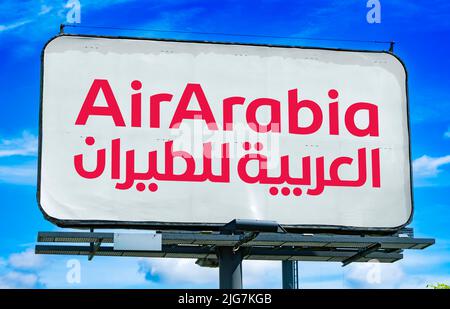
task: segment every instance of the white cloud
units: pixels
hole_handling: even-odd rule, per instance
[[[345,287],[356,288],[396,288],[397,285],[404,280],[405,274],[402,267],[397,263],[388,264],[376,263],[356,263],[349,266],[345,273],[344,281]]]
[[[0,183],[7,183],[27,185],[35,185],[37,177],[37,171],[36,164],[24,163],[26,164],[7,166],[0,166]]]
[[[8,12],[7,17],[14,17],[14,19],[7,21],[0,25],[0,34],[8,32],[9,33],[22,27],[28,25],[25,31],[17,31],[14,33],[30,40],[36,40],[36,37],[48,36],[56,29],[55,25],[66,22],[65,17],[69,9],[64,7],[69,0],[47,0],[45,4],[42,4],[42,1],[28,1],[25,5],[20,1],[8,1],[0,2],[0,12]],[[130,0],[107,0],[103,1],[85,0],[81,0],[82,8],[100,9],[106,6],[109,6],[128,1]]]
[[[35,157],[37,156],[38,148],[38,138],[27,131],[23,131],[19,137],[7,138],[0,138],[0,158],[6,158],[29,157],[31,161],[25,162],[22,160],[17,163],[17,161],[0,164],[0,182],[6,183],[23,184],[35,184],[37,171]]]
[[[446,274],[444,269],[450,261],[448,250],[441,246],[439,250],[431,248],[424,251],[420,250],[408,250],[404,252],[404,258],[398,262],[392,263],[354,263],[344,268],[343,285],[348,288],[389,288],[402,289],[406,288],[421,289],[427,288],[427,285],[439,283],[443,283],[450,284],[450,275]]]
[[[429,285],[434,285],[438,283],[444,283],[449,284],[450,282],[450,276],[440,275],[426,275],[416,276],[412,275],[405,278],[404,282],[399,283],[396,287],[402,289],[422,289],[429,288]]]
[[[107,257],[96,256],[93,260],[89,261],[86,256],[45,256],[47,265],[38,271],[41,282],[48,288],[119,288],[159,288],[158,284],[154,284],[145,280],[145,274],[139,272],[139,258]],[[74,265],[67,262],[74,259],[80,261],[80,282],[68,282],[67,276]]]
[[[146,279],[150,281],[173,285],[174,287],[188,285],[194,287],[200,287],[217,288],[219,281],[219,273],[218,268],[213,268],[201,267],[195,264],[195,259],[143,259],[140,263],[140,271],[146,274]],[[281,261],[256,261],[244,260],[242,268],[243,278],[243,284],[245,288],[281,288]]]
[[[219,283],[219,277],[218,268],[207,268],[196,265],[194,259],[143,259],[140,263],[140,271],[146,274],[146,279],[151,282],[159,284],[168,285],[175,288],[188,286],[194,288],[217,288]],[[305,262],[299,264],[300,271],[299,272],[301,288],[342,288],[342,281],[343,271],[339,263],[319,263]],[[281,265],[281,261],[262,261],[244,260],[242,268],[243,278],[243,286],[246,288],[273,288],[278,289],[282,287]]]
[[[203,268],[195,264],[195,259],[124,258],[112,257],[95,257],[93,261],[87,261],[87,257],[76,257],[80,261],[81,283],[69,283],[66,278],[69,269],[66,261],[75,257],[57,256],[35,256],[32,250],[28,249],[23,252],[12,254],[6,259],[0,259],[0,288],[33,288],[37,287],[58,288],[212,288],[218,288],[219,283],[218,268]],[[417,251],[405,253],[405,259],[394,264],[376,263],[354,263],[344,268],[338,263],[312,262],[299,262],[300,288],[426,288],[428,284],[443,283],[450,283],[450,276],[446,275],[439,266],[448,264],[449,258],[444,251],[429,253]],[[243,264],[243,283],[245,288],[281,288],[281,261],[251,261],[245,260]],[[109,276],[102,276],[105,272]]]
[[[8,260],[8,264],[12,267],[16,269],[30,270],[42,268],[45,264],[44,256],[35,254],[33,249],[30,248],[23,252],[11,254]]]
[[[6,258],[0,258],[0,289],[9,288],[38,288],[45,287],[40,278],[38,271],[44,266],[44,258],[35,255],[32,249],[28,249],[19,253],[14,253]]]
[[[45,5],[41,5],[41,8],[38,14],[39,15],[44,15],[50,12],[53,8],[50,6]]]
[[[413,268],[404,265],[408,260],[407,256],[404,261],[391,264],[375,263],[355,263],[347,272],[344,279],[344,285],[348,288],[366,288],[373,289],[377,288],[390,289],[425,289],[429,285],[440,283],[450,283],[450,276],[446,275],[441,275],[422,273],[413,273],[421,267]],[[428,256],[426,257],[422,257],[422,260],[428,260]],[[421,265],[426,263],[419,262]]]
[[[334,279],[338,277],[342,278],[343,272],[343,268],[341,267],[341,263],[335,262],[327,262],[329,263],[307,261],[309,262],[298,262],[299,271],[299,276],[301,277],[301,281],[315,281],[320,278],[324,280]]]
[[[431,157],[424,155],[413,161],[413,166],[414,176],[423,178],[430,177],[434,177],[438,175],[440,171],[440,167],[450,163],[450,155],[439,157]]]
[[[22,21],[16,21],[12,23],[8,24],[0,24],[0,32],[11,30],[21,27],[28,24],[32,22],[32,20],[24,20]]]
[[[245,288],[281,288],[282,286],[281,265],[281,261],[255,261],[245,260],[242,265],[243,279],[243,284]]]
[[[210,285],[217,285],[218,279],[218,268],[213,268],[201,267],[195,264],[195,259],[160,259],[156,258],[154,259],[142,259],[140,262],[140,272],[145,274],[147,280],[156,282],[161,281],[170,284],[190,284],[199,286]]]
[[[33,249],[29,248],[24,251],[11,254],[5,258],[0,258],[0,288],[107,288],[126,288],[159,287],[146,281],[143,274],[139,272],[139,258],[95,257],[93,261],[88,261],[86,257],[75,257],[80,262],[80,283],[71,283],[67,280],[67,276],[72,267],[67,262],[75,258],[74,256],[69,256],[35,255]]]
[[[32,134],[27,131],[23,131],[20,137],[12,138],[4,138],[0,139],[0,157],[19,156],[36,156],[38,148],[38,138]]]
[[[344,288],[342,278],[338,278],[335,280],[332,279],[328,280],[329,279],[324,280],[318,279],[314,281],[310,281],[306,282],[300,281],[300,289],[342,289]]]
[[[416,270],[435,265],[450,265],[450,255],[445,252],[429,254],[429,253],[424,257],[425,252],[419,251],[408,251],[404,253],[405,257],[400,263],[405,269],[410,270]],[[442,248],[441,239],[437,239],[437,240]]]
[[[31,288],[42,287],[42,283],[40,282],[37,274],[31,273],[27,273],[12,271],[0,276],[0,288],[2,289]]]

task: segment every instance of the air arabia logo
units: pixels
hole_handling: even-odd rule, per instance
[[[353,158],[348,156],[334,157],[326,167],[325,156],[312,157],[308,156],[293,158],[289,155],[279,155],[280,169],[277,175],[271,175],[267,165],[268,157],[264,152],[265,145],[260,142],[252,143],[248,141],[242,142],[243,155],[236,160],[236,166],[232,166],[230,158],[230,142],[220,143],[220,169],[212,169],[212,142],[203,143],[201,163],[188,151],[174,149],[173,140],[164,141],[164,150],[161,155],[155,150],[147,151],[147,171],[136,171],[136,154],[134,149],[122,150],[120,137],[111,140],[110,149],[103,148],[96,151],[97,159],[95,169],[86,170],[83,163],[83,154],[78,154],[73,157],[75,170],[82,178],[93,179],[100,177],[104,174],[107,160],[111,164],[109,177],[116,182],[115,186],[116,190],[127,190],[133,187],[137,190],[155,192],[163,182],[197,182],[230,183],[233,168],[242,183],[267,185],[269,195],[291,195],[300,196],[304,194],[315,196],[322,194],[326,187],[362,187],[368,183],[373,188],[380,188],[380,148],[359,148]],[[167,129],[179,129],[185,120],[203,122],[210,131],[236,131],[236,123],[244,123],[250,130],[260,134],[282,134],[282,127],[287,127],[287,134],[300,136],[313,135],[321,130],[328,135],[335,136],[341,135],[344,130],[355,137],[379,137],[378,106],[369,102],[355,102],[342,111],[338,103],[339,92],[335,89],[328,89],[328,110],[324,111],[316,101],[301,98],[301,92],[297,89],[286,89],[288,119],[284,120],[281,116],[281,101],[273,98],[258,98],[250,100],[239,95],[223,98],[221,119],[214,115],[205,92],[199,83],[187,83],[178,101],[174,99],[174,95],[169,93],[157,93],[143,100],[141,91],[142,83],[137,80],[131,81],[131,87],[134,91],[130,100],[131,119],[124,119],[113,90],[108,80],[96,79],[92,82],[74,124],[83,127],[98,117],[109,118],[116,127],[126,127],[158,129],[162,128],[160,119],[166,104],[177,104]],[[338,172],[343,165],[355,165],[358,172],[354,179],[342,179]],[[261,107],[270,110],[270,121],[261,124],[257,118],[257,112]],[[356,113],[366,113],[368,121],[363,128],[356,123]],[[312,121],[306,125],[299,124],[301,112],[309,112],[312,116]],[[142,104],[149,104],[149,123],[142,123]],[[185,161],[183,172],[174,172],[174,159]],[[95,104],[100,93],[106,98],[106,106],[99,106]],[[245,111],[245,119],[234,119],[236,108]],[[95,146],[95,136],[89,136],[84,139],[87,146]],[[164,170],[158,170],[157,164],[158,156],[164,156]],[[301,176],[291,169],[292,161],[301,166]],[[189,109],[189,103],[195,98],[198,103],[199,109]],[[257,174],[248,172],[250,163],[259,167]],[[125,169],[121,170],[121,156],[125,156]],[[343,123],[339,123],[340,113],[344,113]],[[197,171],[197,165],[201,166],[201,172]],[[287,125],[282,125],[282,121],[287,121]],[[315,173],[310,172],[314,166]],[[328,125],[323,125],[326,120]],[[370,181],[368,176],[370,170]]]

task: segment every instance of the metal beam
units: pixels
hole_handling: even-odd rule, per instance
[[[82,243],[91,243],[101,239],[103,243],[114,243],[114,233],[94,232],[38,232],[37,242],[59,242]]]
[[[356,254],[359,251],[353,250],[322,250],[304,249],[282,248],[253,248],[244,255],[243,259],[254,260],[278,260],[340,262]],[[217,258],[216,249],[212,246],[185,246],[163,245],[161,251],[144,251],[116,250],[111,246],[101,246],[95,253],[96,256],[121,256],[144,257],[187,258],[199,259],[200,258],[209,258],[213,259]],[[36,254],[75,255],[84,255],[88,256],[92,253],[90,246],[46,244],[48,245],[36,245],[35,250]],[[400,253],[389,253],[382,251],[378,251],[369,254],[359,260],[359,262],[366,262],[372,259],[376,259],[383,263],[391,263],[401,259],[404,256]]]
[[[268,246],[320,247],[325,248],[365,248],[371,244],[376,243],[381,243],[381,249],[424,249],[434,243],[434,239],[390,236],[363,236],[321,235],[307,235],[291,233],[271,233],[261,232],[252,240],[242,244],[241,247]],[[212,245],[221,246],[233,246],[241,240],[241,235],[231,235],[215,233],[183,232],[162,231],[162,244],[173,244]],[[114,233],[108,233],[66,232],[38,232],[38,242],[59,242],[82,243],[90,243],[102,238],[104,243],[114,243]]]
[[[383,263],[391,263],[403,258],[402,251],[406,249],[423,249],[433,244],[433,239],[393,236],[366,236],[344,235],[306,235],[291,233],[276,233],[262,232],[256,235],[256,232],[237,234],[222,234],[215,232],[160,231],[162,242],[162,250],[153,251],[137,250],[116,250],[108,244],[114,243],[114,233],[82,232],[39,232],[38,237],[38,243],[48,243],[44,245],[40,244],[36,246],[36,254],[59,254],[111,256],[162,257],[179,258],[218,259],[216,248],[229,247],[245,251],[243,259],[256,260],[313,261],[342,262],[348,263],[353,261],[366,262],[372,259],[377,259]],[[76,245],[98,243],[93,249],[89,246],[78,246]],[[74,244],[75,246],[66,246],[62,244]],[[374,244],[379,244],[375,247],[369,247]]]
[[[44,244],[38,244],[35,248],[35,254],[76,255],[86,255],[90,261],[95,256],[156,257],[165,258],[188,258],[197,259],[197,264],[202,266],[213,267],[219,266],[220,288],[225,289],[242,289],[242,263],[243,259],[254,260],[275,260],[282,261],[283,289],[290,289],[298,288],[298,276],[297,261],[343,262],[343,266],[353,262],[367,262],[375,259],[382,263],[392,263],[403,258],[402,252],[406,249],[423,249],[435,243],[433,239],[414,238],[412,231],[405,230],[401,233],[385,236],[345,235],[331,234],[301,234],[282,232],[273,232],[275,224],[267,222],[259,224],[262,231],[250,230],[257,227],[246,221],[240,222],[234,220],[221,232],[163,231],[158,231],[151,236],[158,235],[159,241],[158,247],[143,247],[115,246],[114,233],[82,232],[39,232],[37,241]],[[236,232],[238,228],[244,229]]]

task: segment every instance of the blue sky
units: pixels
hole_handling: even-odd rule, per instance
[[[450,65],[448,50],[450,46],[450,4],[446,1],[418,1],[381,0],[381,23],[369,24],[366,20],[367,9],[365,0],[355,1],[283,1],[271,0],[249,1],[131,1],[101,1],[81,0],[81,25],[109,26],[127,28],[266,35],[289,37],[304,37],[396,41],[395,53],[403,59],[408,70],[412,154],[414,170],[415,215],[412,225],[415,229],[416,236],[437,238],[433,247],[421,252],[406,252],[404,261],[388,265],[356,264],[343,268],[338,264],[300,263],[300,286],[307,288],[311,287],[356,288],[360,287],[379,288],[425,287],[427,283],[444,282],[450,284],[450,199],[450,94],[448,90]],[[46,41],[58,33],[60,23],[66,23],[66,0],[0,1],[0,87],[2,111],[0,115],[0,194],[1,198],[0,251],[0,287],[49,288],[58,287],[81,288],[85,287],[136,288],[190,287],[218,287],[218,269],[206,269],[196,266],[193,260],[175,260],[120,258],[95,258],[90,263],[84,258],[78,259],[81,264],[81,283],[69,283],[66,277],[68,271],[67,262],[74,257],[36,256],[32,250],[38,231],[58,229],[44,219],[37,206],[35,197],[40,69],[40,52]],[[378,44],[230,36],[121,30],[78,29],[70,28],[68,32],[207,40],[368,49],[388,49],[388,44]],[[244,262],[244,286],[249,287],[281,287],[280,262]],[[367,280],[374,273],[380,280]]]

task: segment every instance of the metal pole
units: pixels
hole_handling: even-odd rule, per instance
[[[285,260],[283,261],[282,262],[282,288],[285,289],[297,289],[298,287],[298,276],[297,261],[293,261]]]
[[[233,251],[233,247],[218,247],[219,263],[219,269],[220,289],[242,289],[242,262],[243,256],[241,250]]]

